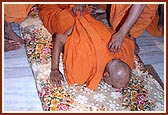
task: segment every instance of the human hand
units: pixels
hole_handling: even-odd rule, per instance
[[[111,39],[108,44],[108,48],[112,53],[116,53],[120,51],[124,37],[125,37],[125,34],[121,32],[119,32],[115,33],[114,35],[112,35]]]
[[[83,4],[78,4],[74,6],[73,9],[74,14],[77,16],[78,11],[80,11],[80,16],[82,16],[83,12],[85,9],[85,5]]]
[[[87,5],[86,10],[87,8],[87,10],[91,15],[95,15],[96,13],[97,8],[98,9],[97,5],[96,5],[90,4],[92,5]]]
[[[106,19],[106,12],[100,8],[101,7],[97,4],[91,4],[86,7],[86,8],[89,13],[97,19],[99,20],[104,19]]]
[[[58,70],[51,70],[50,75],[50,83],[56,84],[57,88],[58,87],[61,85],[61,81],[64,81],[62,73]]]

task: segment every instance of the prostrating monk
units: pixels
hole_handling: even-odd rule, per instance
[[[145,29],[152,35],[157,37],[162,36],[163,33],[161,29],[159,31],[158,28],[158,18],[159,20],[157,13],[158,5],[160,4],[112,4],[109,8],[110,10],[107,9],[107,16],[109,13],[109,20],[112,27],[116,32],[112,37],[112,38],[109,43],[109,49],[114,52],[116,52],[120,50],[123,40],[124,36],[127,34],[133,39],[133,38],[138,38],[143,33]],[[134,53],[138,53],[140,51],[138,51]],[[104,4],[103,7],[104,8],[105,8]],[[109,6],[108,4],[107,6]],[[135,40],[137,39],[134,39]]]
[[[18,23],[16,24],[20,23],[25,20],[30,10],[33,6],[33,4],[4,4],[4,51],[9,51],[19,49],[22,45],[24,41],[14,32],[11,26],[11,23]]]
[[[63,80],[63,76],[59,69],[59,62],[60,54],[64,46],[64,57],[65,75],[67,82],[71,85],[76,83],[81,85],[86,84],[88,88],[96,90],[99,83],[103,78],[104,69],[107,63],[112,63],[114,60],[111,59],[118,59],[122,63],[127,63],[132,70],[133,68],[134,44],[132,40],[127,37],[124,39],[122,47],[120,52],[114,54],[108,50],[107,46],[112,34],[115,32],[109,29],[106,25],[92,17],[85,9],[84,11],[84,5],[74,5],[76,6],[68,5],[55,4],[51,5],[46,4],[44,5],[39,5],[40,10],[39,14],[46,28],[53,34],[53,38],[54,44],[52,58],[51,66],[50,81],[56,83],[58,87],[61,83],[61,80]],[[121,71],[117,74],[123,74],[123,76],[128,75],[129,71]],[[126,80],[121,80],[126,84],[129,82]],[[120,85],[112,84],[115,87],[120,87]],[[123,65],[122,70],[127,67]],[[78,10],[80,11],[80,16],[78,11]],[[128,72],[127,74],[124,72]],[[127,79],[126,77],[123,79]],[[108,82],[110,85],[109,81]]]

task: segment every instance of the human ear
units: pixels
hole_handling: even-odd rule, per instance
[[[109,73],[108,72],[104,72],[103,75],[104,77],[109,78]]]

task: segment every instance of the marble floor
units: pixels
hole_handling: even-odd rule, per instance
[[[3,104],[2,110],[4,110],[4,112],[13,111],[42,111],[41,101],[40,100],[37,93],[35,82],[32,71],[28,62],[26,54],[24,45],[23,44],[22,48],[14,51],[5,52],[4,55],[4,65],[3,87]],[[14,30],[18,35],[20,34],[17,25],[12,24]]]
[[[140,36],[137,40],[138,46],[139,44],[140,51],[139,55],[144,63],[145,64],[151,64],[154,68],[159,76],[163,83],[166,81],[165,74],[166,69],[165,65],[166,57],[165,59],[166,53],[166,46],[165,48],[166,44],[165,41],[166,41],[164,37],[159,37],[161,38],[155,37],[154,37],[149,34],[145,31],[142,36]]]
[[[24,46],[22,48],[14,51],[5,52],[3,56],[4,56],[3,60],[4,64],[3,70],[4,74],[3,79],[3,91],[2,95],[3,100],[2,109],[4,112],[17,111],[42,111],[41,104],[41,103],[38,97],[36,88],[35,83],[34,77],[27,59]],[[140,52],[139,54],[144,64],[152,64],[154,67],[159,76],[164,83],[165,80],[166,82],[164,70],[165,72],[164,64],[165,60],[164,59],[165,54],[164,56],[165,48],[164,50],[165,42],[164,37],[158,38],[156,38],[150,35],[146,32],[144,32],[142,36],[137,39],[137,43],[138,43],[140,48]],[[15,31],[18,32],[16,27],[14,26],[13,26]]]

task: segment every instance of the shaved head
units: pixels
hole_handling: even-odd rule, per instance
[[[122,61],[118,59],[114,59],[112,60],[108,63],[107,64],[105,68],[105,71],[107,75],[105,77],[106,80],[109,85],[111,85],[116,88],[120,88],[127,87],[128,84],[131,77],[131,70],[129,66],[129,65]]]

